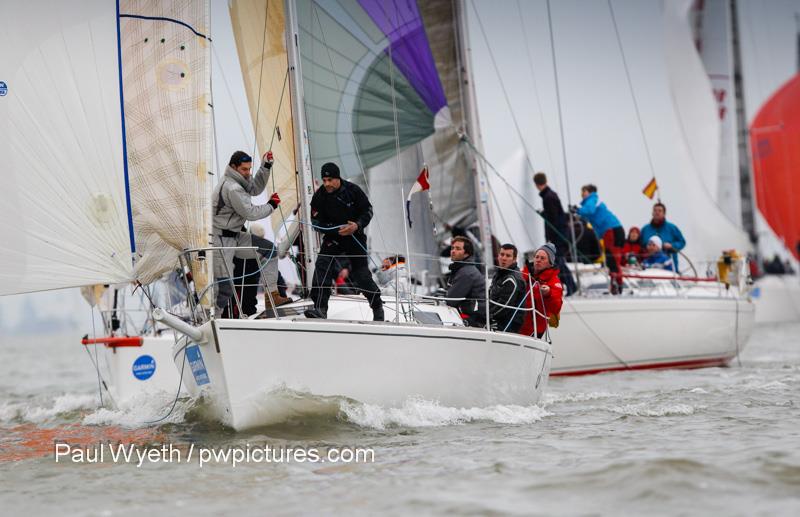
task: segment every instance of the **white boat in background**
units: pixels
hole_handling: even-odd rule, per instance
[[[754,285],[752,295],[756,308],[756,323],[775,323],[800,321],[800,275],[765,275],[757,280]]]
[[[591,374],[610,371],[675,368],[696,368],[726,365],[738,355],[745,346],[753,330],[755,313],[753,301],[735,285],[728,287],[717,281],[676,280],[671,272],[649,270],[630,273],[626,278],[626,289],[621,296],[575,296],[565,299],[559,327],[550,331],[555,343],[551,376]],[[600,278],[599,288],[604,290],[606,281]]]

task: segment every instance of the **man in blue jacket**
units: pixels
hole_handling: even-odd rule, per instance
[[[651,237],[655,235],[659,237],[663,243],[663,251],[669,255],[672,260],[673,268],[678,272],[678,251],[682,250],[685,246],[686,242],[679,228],[666,220],[666,208],[663,203],[659,202],[654,205],[652,213],[652,220],[641,229],[641,241],[645,247]]]
[[[612,279],[611,286],[611,294],[618,294],[622,293],[622,282],[621,271],[622,251],[625,241],[625,232],[618,218],[599,199],[596,186],[589,184],[583,186],[581,190],[582,199],[581,206],[577,208],[576,212],[591,224],[598,238],[604,241],[606,262]]]

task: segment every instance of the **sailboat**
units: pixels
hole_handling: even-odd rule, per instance
[[[0,157],[6,183],[0,208],[0,259],[5,267],[0,276],[0,295],[85,286],[92,303],[103,303],[100,291],[128,291],[136,281],[138,292],[151,294],[151,285],[176,267],[181,250],[206,245],[210,231],[208,203],[211,181],[209,50],[207,2],[150,2],[127,0],[116,3],[90,0],[67,5],[34,1],[9,6],[0,27],[4,40],[18,42],[0,55],[5,87],[0,104],[2,138]],[[111,302],[106,308],[108,328],[101,322],[83,342],[97,348],[91,353],[103,385],[114,403],[120,404],[157,391],[174,392],[180,386],[171,351],[173,332],[160,336],[157,329],[141,333],[141,327],[113,329],[112,322],[125,306]],[[209,261],[198,260],[192,266],[194,282],[200,290],[208,284]]]
[[[404,193],[417,174],[411,172],[408,185],[401,179],[424,158],[431,168],[468,180],[453,187],[471,191],[474,177],[460,145],[460,132],[471,130],[466,82],[457,63],[463,20],[459,5],[448,2],[415,3],[271,1],[258,3],[233,3],[232,12],[240,56],[245,73],[258,70],[246,86],[254,121],[260,123],[259,101],[279,113],[285,107],[292,118],[279,125],[280,136],[292,142],[293,171],[299,203],[298,217],[303,224],[303,248],[296,260],[305,267],[305,281],[310,283],[316,237],[311,229],[308,202],[314,190],[311,168],[329,160],[338,161],[346,174],[365,177],[376,213],[371,242],[385,238],[394,254],[424,246],[427,238],[405,238],[405,217],[392,216],[405,205]],[[382,406],[396,406],[413,396],[455,407],[536,403],[545,386],[551,359],[549,342],[534,338],[467,327],[448,320],[451,308],[423,302],[413,303],[408,316],[385,322],[304,319],[296,303],[281,307],[278,319],[214,319],[206,316],[190,324],[161,310],[154,311],[155,318],[185,335],[175,345],[174,354],[189,395],[207,400],[212,415],[237,431],[273,423],[316,409],[324,401],[349,399]],[[280,88],[263,89],[262,73],[270,68]],[[381,184],[394,184],[391,202],[380,194]],[[274,123],[262,134],[267,143],[279,134]],[[396,234],[382,227],[394,217]],[[186,257],[205,250],[201,247],[187,250]],[[425,318],[430,313],[442,314],[446,317]]]
[[[657,175],[660,194],[668,207],[668,218],[681,226],[689,244],[686,250],[693,269],[680,275],[628,270],[623,296],[610,296],[607,277],[597,265],[570,266],[580,280],[581,292],[565,300],[558,328],[550,330],[555,343],[552,375],[574,375],[616,370],[718,366],[728,364],[745,346],[753,327],[754,307],[748,296],[747,273],[739,261],[735,280],[716,277],[716,262],[724,249],[747,250],[747,236],[724,216],[700,180],[701,174],[717,174],[719,123],[703,69],[693,43],[687,18],[690,2],[650,2],[628,3],[625,10],[614,10],[615,2],[574,5],[559,3],[518,4],[516,11],[500,12],[476,5],[471,25],[481,37],[473,40],[475,67],[496,71],[475,78],[486,153],[484,164],[491,197],[493,227],[501,241],[515,242],[521,249],[534,249],[543,242],[542,225],[530,200],[536,195],[532,187],[533,159],[549,163],[548,174],[554,188],[569,199],[571,184],[596,183],[606,204],[624,221],[644,219],[652,204],[638,190]],[[560,141],[564,151],[561,157],[551,143]],[[569,171],[562,176],[551,171]]]

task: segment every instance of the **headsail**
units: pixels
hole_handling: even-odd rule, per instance
[[[0,295],[102,283],[124,282],[132,278],[131,248],[124,177],[116,13],[115,3],[98,0],[70,3],[31,0],[7,5],[0,23],[0,39],[6,43],[0,55],[0,80],[7,85],[0,102],[0,164],[4,184],[0,194]]]
[[[262,153],[271,149],[275,157],[272,175],[267,189],[271,192],[278,192],[282,201],[280,210],[271,217],[273,229],[277,235],[298,203],[293,127],[289,85],[287,52],[285,44],[285,20],[283,0],[236,0],[230,3],[230,15],[240,60],[250,111],[259,149]],[[243,147],[252,143],[243,141]]]
[[[176,265],[180,250],[207,246],[210,229],[209,197],[210,187],[210,148],[209,45],[206,37],[209,15],[207,2],[124,0],[120,4],[120,18],[126,129],[132,211],[136,242],[136,278],[143,283],[149,283]],[[203,267],[193,267],[196,285],[200,290],[206,283]]]

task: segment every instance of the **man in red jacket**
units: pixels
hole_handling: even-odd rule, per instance
[[[536,337],[542,337],[548,325],[557,327],[563,300],[563,288],[559,278],[559,269],[554,266],[556,258],[556,247],[551,243],[546,243],[536,250],[532,264],[527,264],[523,270],[523,278],[529,282],[533,282],[532,294],[536,311],[536,325],[534,330],[532,313],[528,311],[519,333],[532,336],[535,330]],[[525,308],[531,308],[529,293]],[[533,270],[532,278],[529,273],[531,266]]]

